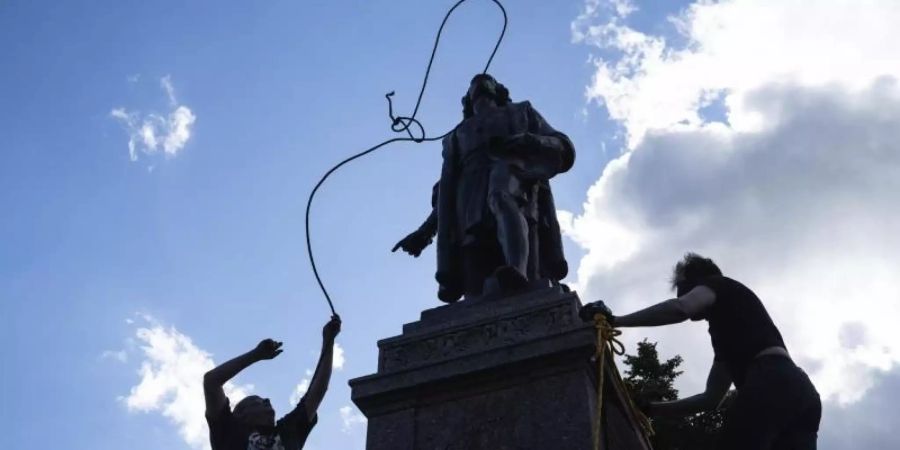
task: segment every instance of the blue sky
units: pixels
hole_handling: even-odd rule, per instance
[[[0,5],[0,132],[4,142],[0,156],[0,338],[4,343],[0,443],[9,445],[47,434],[48,426],[72,448],[190,448],[171,415],[129,408],[126,399],[143,378],[137,371],[148,359],[138,329],[156,329],[187,338],[219,363],[270,336],[286,342],[283,356],[250,368],[236,380],[271,398],[278,411],[287,411],[291,392],[315,362],[328,309],[308,269],[303,238],[303,210],[308,192],[323,171],[344,157],[391,136],[383,94],[395,89],[395,107],[403,114],[413,106],[436,29],[451,2],[270,0],[251,2],[85,2],[9,1]],[[667,4],[666,10],[638,2],[636,12],[616,14],[613,2],[507,1],[510,25],[491,72],[510,88],[513,99],[529,99],[554,126],[570,135],[578,150],[575,168],[554,181],[558,207],[572,216],[566,245],[575,284],[587,297],[621,295],[621,309],[632,306],[621,284],[635,283],[648,251],[667,266],[679,250],[645,244],[660,236],[676,236],[679,244],[704,247],[698,236],[685,242],[683,229],[643,227],[623,219],[611,225],[642,234],[643,250],[630,253],[588,234],[592,213],[613,217],[623,210],[595,201],[597,192],[625,201],[643,188],[602,173],[608,162],[651,154],[643,130],[656,129],[663,140],[677,133],[706,133],[713,122],[737,133],[761,133],[728,100],[768,86],[775,77],[760,71],[756,86],[723,75],[694,90],[718,93],[713,101],[692,104],[701,117],[689,130],[676,129],[691,115],[665,109],[680,99],[660,98],[660,114],[643,114],[640,95],[621,86],[644,86],[651,93],[656,66],[623,67],[601,86],[597,67],[653,53],[624,46],[607,32],[573,43],[572,23],[591,5],[600,4],[600,13],[584,17],[593,24],[611,23],[663,39],[672,51],[692,48],[667,15],[678,15],[689,2]],[[339,341],[346,361],[334,376],[309,448],[363,448],[365,426],[343,423],[339,408],[351,406],[346,380],[375,371],[376,340],[397,334],[423,309],[436,306],[432,250],[419,259],[388,253],[392,245],[424,219],[441,160],[438,144],[396,144],[333,175],[315,200],[312,226],[320,271],[345,322]],[[471,1],[458,10],[447,26],[419,117],[432,135],[445,132],[460,119],[460,99],[471,76],[481,70],[500,29],[500,14],[489,1]],[[195,120],[172,155],[139,150],[130,158],[128,125],[112,111],[130,112],[137,123],[159,117],[158,134],[177,107],[187,108]],[[849,84],[899,72],[879,65],[824,81]],[[878,366],[876,381],[896,373],[894,350],[882,359],[860,359],[865,370]],[[858,213],[884,226],[898,222],[873,204]],[[794,90],[802,94],[821,86],[798,73]],[[881,327],[862,332],[875,346],[889,339]],[[709,244],[737,266],[746,254]],[[633,204],[639,216],[666,212],[643,206],[650,194]],[[854,105],[876,101],[848,87]],[[825,245],[814,242],[791,257],[815,253]],[[697,354],[696,371],[702,378],[706,354]],[[661,92],[682,92],[696,87],[675,84]],[[765,288],[777,295],[789,285],[776,283]],[[610,194],[601,185],[625,186]],[[665,280],[665,269],[649,276]],[[161,396],[154,405],[174,404]],[[887,312],[875,303],[869,312]],[[668,294],[657,289],[653,301]],[[686,353],[675,345],[663,350]],[[798,98],[782,91],[779,99]]]
[[[72,448],[183,448],[175,427],[157,414],[129,413],[120,400],[138,380],[136,356],[123,364],[100,354],[122,349],[135,328],[124,322],[140,311],[178,329],[220,362],[269,336],[284,340],[287,350],[279,360],[251,368],[240,377],[285,412],[289,393],[315,361],[327,310],[310,274],[303,244],[303,209],[308,192],[321,173],[344,156],[390,137],[384,93],[396,89],[396,105],[402,113],[412,108],[434,34],[447,5],[416,2],[306,2],[270,1],[226,5],[216,2],[6,2],[0,9],[0,86],[0,116],[5,144],[0,168],[3,241],[0,260],[4,342],[11,343],[2,377],[4,403],[2,436],[13,443],[42,432],[51,422]],[[417,260],[389,252],[392,244],[424,219],[440,162],[439,145],[397,144],[333,176],[314,204],[313,229],[322,273],[345,320],[340,342],[347,354],[347,365],[336,374],[311,443],[323,449],[329,441],[360,443],[365,429],[341,434],[338,407],[350,404],[346,380],[375,370],[375,340],[395,334],[424,308],[436,306],[432,253]],[[582,6],[575,1],[562,8],[537,1],[509,7],[510,27],[491,71],[509,86],[515,98],[532,100],[546,117],[584,146],[577,168],[559,183],[559,203],[575,207],[606,158],[597,148],[604,133],[582,117],[584,86],[590,75],[586,49],[571,45],[568,24]],[[431,133],[443,133],[460,119],[460,99],[471,76],[482,68],[500,28],[500,15],[491,4],[476,1],[459,10],[447,27],[420,117]],[[174,157],[140,154],[137,161],[129,160],[127,131],[109,113],[115,108],[164,114],[170,110],[159,80],[168,75],[179,100],[197,116],[189,141]]]

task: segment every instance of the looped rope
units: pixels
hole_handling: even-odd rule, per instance
[[[606,318],[603,314],[596,314],[594,317],[594,321],[595,327],[600,334],[600,338],[603,342],[608,344],[612,352],[618,355],[624,355],[625,351],[625,348],[621,341],[616,338],[622,334],[621,330],[612,327]]]
[[[399,116],[395,116],[393,112],[393,105],[391,97],[395,95],[394,90],[384,95],[388,102],[388,114],[391,120],[391,130],[398,133],[406,131],[412,142],[419,143],[425,140],[426,133],[424,127],[421,122],[413,117]],[[419,129],[420,136],[415,138],[409,128],[414,123]]]
[[[392,100],[393,91],[385,95],[388,102],[388,111],[391,121],[391,130],[398,133],[406,132],[408,137],[397,137],[389,139],[345,159],[333,166],[323,175],[310,192],[306,205],[305,222],[305,232],[307,252],[312,271],[318,285],[326,300],[333,316],[336,312],[332,300],[319,274],[313,254],[310,229],[311,206],[316,193],[329,176],[346,164],[371,153],[389,144],[396,142],[409,142],[420,143],[440,140],[452,133],[456,127],[439,136],[433,137],[428,137],[424,127],[420,121],[416,119],[422,101],[443,29],[454,10],[468,0],[459,0],[447,12],[438,30],[430,57],[414,109],[410,116],[394,116]],[[508,23],[508,17],[505,9],[499,0],[490,0],[500,8],[503,18],[503,27],[494,47],[486,63],[482,73],[487,73],[503,39]],[[410,129],[413,124],[419,129],[419,133],[416,137]]]
[[[594,356],[597,365],[598,377],[596,414],[592,430],[593,450],[601,450],[601,432],[606,353],[607,350],[614,354],[622,355],[626,352],[624,346],[618,338],[622,334],[621,331],[612,327],[605,315],[598,313],[594,315],[594,326],[597,332],[596,349]],[[628,389],[614,364],[613,367],[613,379],[619,390],[626,393],[627,409],[634,420],[638,422],[643,432],[643,437],[648,448],[653,449],[649,437],[655,434],[650,420],[639,410],[628,393]]]

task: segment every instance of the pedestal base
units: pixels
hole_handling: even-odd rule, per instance
[[[420,321],[405,325],[403,335],[379,341],[378,373],[350,381],[353,401],[368,418],[367,450],[437,449],[592,449],[592,425],[596,411],[596,368],[591,359],[594,354],[596,338],[593,326],[578,319],[579,300],[574,293],[564,292],[557,287],[512,297],[478,301],[465,301],[424,311]],[[605,450],[646,449],[640,432],[623,407],[623,395],[608,381],[604,387],[602,438]],[[612,369],[611,357],[606,364]]]

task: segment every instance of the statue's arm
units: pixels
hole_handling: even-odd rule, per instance
[[[530,103],[526,102],[526,113],[528,116],[529,132],[533,137],[537,145],[542,151],[554,154],[558,159],[558,172],[564,172],[569,170],[574,162],[575,154],[574,147],[568,136],[552,127],[539,113]]]
[[[440,179],[433,185],[431,203],[432,208],[430,214],[419,228],[420,232],[432,238],[437,234],[438,219],[437,212],[438,205],[437,204],[439,195]]]
[[[418,231],[421,234],[429,237],[429,240],[434,238],[437,233],[437,211],[434,207],[428,216],[419,228]]]
[[[431,244],[437,232],[438,223],[436,202],[439,182],[433,186],[432,207],[430,213],[423,223],[414,231],[396,243],[392,250],[394,252],[399,249],[403,249],[403,251],[417,258],[425,248]]]

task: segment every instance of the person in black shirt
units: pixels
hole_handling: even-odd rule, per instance
[[[213,450],[301,450],[309,433],[317,421],[317,410],[327,389],[332,370],[333,348],[335,338],[340,331],[341,323],[339,316],[335,315],[323,328],[323,345],[317,366],[306,393],[296,407],[276,423],[274,410],[269,400],[255,395],[248,396],[237,403],[232,411],[223,389],[224,384],[244,369],[256,362],[276,358],[282,351],[282,343],[269,339],[263,340],[252,350],[228,361],[207,372],[203,380],[206,408],[206,417],[209,427],[211,446]]]
[[[691,320],[707,320],[714,353],[714,360],[703,393],[675,401],[653,402],[646,406],[645,412],[653,416],[683,416],[721,407],[733,382],[738,393],[728,409],[719,447],[726,450],[815,449],[821,413],[821,401],[815,388],[805,373],[793,363],[780,334],[759,298],[748,288],[739,282],[724,276],[712,260],[689,252],[675,267],[672,281],[677,297],[627,315],[614,316],[601,300],[587,305],[582,309],[583,317],[588,318],[597,312],[604,313],[614,327],[636,327],[668,325]]]

